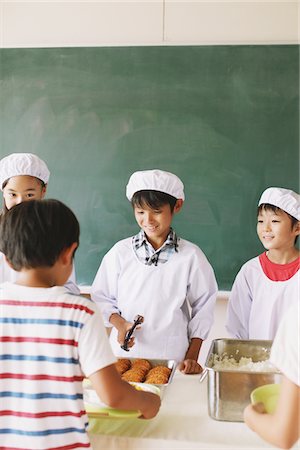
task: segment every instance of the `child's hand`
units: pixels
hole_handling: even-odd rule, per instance
[[[245,408],[243,413],[244,421],[248,426],[248,427],[254,431],[256,431],[257,421],[260,421],[261,416],[259,415],[267,413],[266,412],[263,403],[258,403],[254,404],[250,404]]]
[[[202,372],[204,370],[203,369],[199,363],[195,360],[191,359],[185,359],[185,360],[180,363],[179,362],[178,368],[180,371],[186,374],[198,374]]]
[[[244,418],[245,420],[252,417],[253,413],[265,414],[266,412],[264,405],[262,402],[258,402],[260,403],[250,404],[244,409]]]
[[[127,333],[131,328],[133,325],[133,323],[129,322],[124,320],[121,325],[117,328],[118,330],[118,334],[117,339],[121,346],[122,345],[123,345]],[[133,346],[134,344],[134,337],[131,337],[128,343],[127,347],[129,348]]]
[[[263,403],[261,402],[257,403],[256,402],[253,406],[253,409],[257,412],[262,414],[266,413],[265,407]]]
[[[120,345],[123,346],[127,333],[132,329],[133,325],[135,329],[139,329],[140,327],[141,326],[136,326],[143,321],[143,317],[141,316],[137,316],[137,319],[135,319],[134,323],[128,321],[123,318],[120,314],[114,313],[110,316],[110,323],[116,328],[118,332],[117,336],[117,340]],[[131,337],[127,343],[126,344],[127,349],[133,346],[134,344],[134,337]],[[132,334],[132,330],[130,334]],[[142,319],[142,321],[139,320]]]
[[[161,403],[161,401],[159,395],[148,392],[142,392],[143,391],[140,392],[143,397],[142,406],[140,410],[142,414],[141,418],[148,419],[155,417],[159,410]]]

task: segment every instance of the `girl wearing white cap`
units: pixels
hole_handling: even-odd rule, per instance
[[[178,237],[171,227],[173,216],[180,211],[184,200],[184,187],[180,179],[174,174],[159,170],[137,171],[131,176],[127,186],[126,194],[133,207],[136,220],[141,229],[137,235],[120,241],[107,253],[103,259],[92,286],[91,295],[102,311],[106,326],[111,327],[110,341],[115,355],[121,357],[128,357],[128,353],[120,347],[133,323],[136,316],[141,315],[145,320],[129,342],[130,357],[157,359],[174,359],[180,362],[179,368],[185,373],[199,373],[202,369],[197,361],[202,342],[207,336],[213,323],[213,312],[217,291],[217,286],[213,270],[202,251],[194,244]]]
[[[271,187],[264,191],[259,201],[258,210],[257,234],[266,251],[262,254],[248,261],[241,269],[234,282],[229,300],[226,325],[227,330],[234,338],[243,339],[274,339],[280,321],[284,313],[291,305],[300,301],[299,284],[299,272],[300,262],[299,251],[295,245],[297,238],[300,233],[300,195],[291,190],[275,187]]]
[[[13,153],[0,160],[0,187],[3,192],[3,214],[14,206],[22,202],[37,199],[43,199],[46,193],[47,186],[50,176],[50,172],[45,162],[36,155],[29,153]],[[0,251],[0,283],[8,281],[15,282],[18,275],[7,263],[3,254]],[[74,267],[70,278],[65,286],[72,292],[76,294],[80,293],[75,281]]]
[[[0,187],[3,192],[3,206],[4,212],[13,206],[27,200],[44,198],[46,191],[47,184],[49,179],[50,173],[45,162],[35,155],[30,153],[14,153],[3,158],[0,162]]]

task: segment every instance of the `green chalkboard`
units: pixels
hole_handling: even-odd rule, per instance
[[[130,205],[125,196],[125,186],[130,175],[135,170],[159,168],[176,173],[185,182],[186,200],[183,210],[174,221],[174,227],[179,235],[198,244],[204,251],[215,270],[220,289],[229,289],[241,264],[263,250],[256,236],[256,203],[262,191],[272,185],[299,190],[299,45],[275,46],[218,46],[12,49],[0,49],[0,157],[13,152],[35,152],[47,161],[51,172],[48,196],[61,199],[75,211],[81,223],[81,245],[76,257],[77,280],[81,284],[91,284],[104,253],[117,241],[136,233],[137,228]]]

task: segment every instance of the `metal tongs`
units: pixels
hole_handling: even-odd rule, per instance
[[[140,315],[137,315],[134,320],[134,323],[132,327],[127,331],[126,336],[124,342],[121,346],[122,349],[126,351],[129,351],[128,344],[131,337],[136,327],[142,323],[143,323],[144,319],[144,317]]]

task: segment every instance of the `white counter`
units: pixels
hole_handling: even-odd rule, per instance
[[[177,371],[170,386],[166,389],[159,414],[153,420],[129,419],[115,419],[107,418],[91,420],[92,431],[90,434],[93,450],[145,450],[160,450],[164,449],[173,450],[228,449],[275,449],[271,445],[266,443],[248,428],[244,423],[215,421],[209,417],[207,409],[207,379],[199,384],[199,375],[184,375]]]

